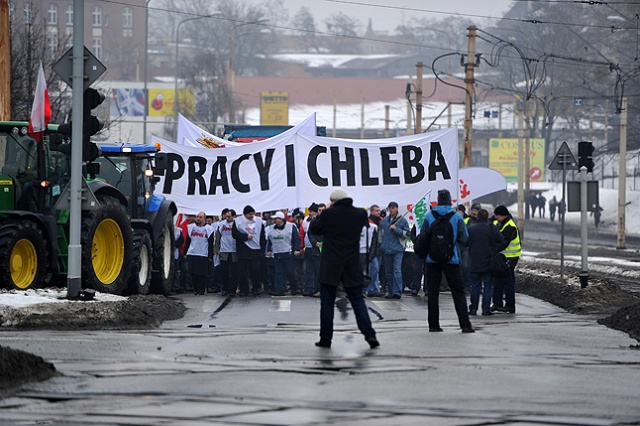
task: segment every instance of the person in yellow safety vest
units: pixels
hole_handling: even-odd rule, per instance
[[[510,266],[510,272],[504,277],[496,277],[493,290],[493,305],[490,310],[493,312],[498,312],[515,313],[515,269],[522,252],[519,230],[507,208],[503,205],[498,205],[494,211],[495,222],[507,242],[505,246],[499,248],[507,259]]]
[[[477,222],[477,216],[480,209],[482,209],[481,204],[479,203],[475,203],[471,205],[470,214],[470,215],[465,218],[465,223],[469,226]]]

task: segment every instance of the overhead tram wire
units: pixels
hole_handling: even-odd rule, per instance
[[[582,28],[596,28],[611,29],[611,26],[593,25],[585,25],[582,23],[569,23],[546,21],[541,21],[530,19],[511,18],[469,14],[446,12],[415,8],[383,5],[377,5],[346,0],[323,0],[329,2],[357,5],[389,9],[402,11],[430,13],[458,17],[476,18],[524,23],[572,26]],[[377,42],[389,44],[413,47],[424,47],[443,50],[447,50],[441,47],[431,46],[425,46],[413,43],[407,43],[384,40],[374,39],[364,37],[343,35],[328,32],[283,26],[265,23],[255,24],[267,28],[287,30],[312,34],[346,38]],[[207,16],[205,14],[186,12],[179,10],[148,6],[146,9],[164,12],[181,14],[191,16]],[[144,9],[145,6],[132,5],[130,2],[115,0],[97,0],[103,3],[107,3],[121,5],[129,7],[136,7]],[[229,18],[218,17],[210,19],[240,23],[248,22],[240,20]]]
[[[425,9],[398,6],[382,5],[373,4],[349,0],[323,0],[327,2],[370,7],[396,10],[410,12],[418,12],[444,15],[471,18],[478,18],[494,20],[512,21],[521,23],[542,24],[556,25],[569,26],[573,26],[581,28],[606,28],[610,30],[611,26],[590,25],[585,25],[582,23],[568,23],[548,21],[541,21],[533,19],[510,18],[504,17],[498,17],[460,13],[447,12]]]

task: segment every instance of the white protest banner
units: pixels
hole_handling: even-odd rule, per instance
[[[343,187],[354,201],[354,205],[362,207],[374,204],[386,205],[390,200],[405,205],[417,203],[431,190],[446,188],[453,194],[457,194],[458,170],[458,154],[457,129],[453,128],[440,131],[397,138],[361,141],[292,134],[287,138],[283,137],[223,150],[205,150],[173,144],[164,144],[161,150],[167,153],[168,167],[158,186],[159,191],[175,202],[180,210],[186,213],[216,212],[227,206],[240,212],[247,203],[260,211],[292,207],[304,207],[316,202],[328,202],[330,194],[335,187]]]
[[[463,168],[458,171],[459,185],[459,197],[457,203],[462,204],[472,200],[507,188],[507,180],[501,173],[493,169],[481,167],[471,167],[469,168]]]
[[[190,121],[180,114],[179,115],[178,122],[177,143],[183,145],[188,146],[208,148],[217,148],[243,146],[245,143],[234,142],[219,138],[207,132]],[[301,122],[284,132],[264,140],[267,141],[272,141],[289,138],[293,134],[309,135],[314,136],[317,134],[316,113],[312,113],[311,115]]]
[[[178,117],[177,138],[176,143],[186,146],[210,148],[223,148],[229,146],[236,146],[243,145],[240,143],[232,142],[218,137],[210,133],[196,125],[187,119],[180,113]]]

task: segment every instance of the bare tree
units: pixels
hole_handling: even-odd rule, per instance
[[[328,32],[334,35],[325,38],[326,47],[333,53],[358,53],[360,41],[358,38],[358,31],[362,26],[358,20],[342,12],[337,12],[328,17],[324,22]]]
[[[314,16],[311,13],[308,7],[304,6],[294,15],[293,24],[293,28],[298,28],[302,31],[294,33],[303,39],[304,50],[307,52],[319,52],[321,49],[321,45],[319,39],[316,34],[317,30]]]
[[[62,122],[69,112],[70,106],[69,96],[70,91],[51,70],[51,66],[63,53],[67,43],[64,37],[54,34],[47,34],[45,18],[39,11],[38,6],[42,2],[23,2],[24,10],[14,10],[10,17],[11,50],[10,54],[11,104],[12,120],[28,121],[30,118],[40,61],[42,61],[49,91],[53,122]]]

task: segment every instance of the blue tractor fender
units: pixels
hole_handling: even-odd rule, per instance
[[[177,213],[177,207],[173,201],[168,200],[163,196],[152,195],[152,200],[149,206],[148,214],[148,218],[152,225],[153,229],[153,237],[154,241],[162,233],[162,229],[165,223],[165,219],[167,215],[175,216]]]

